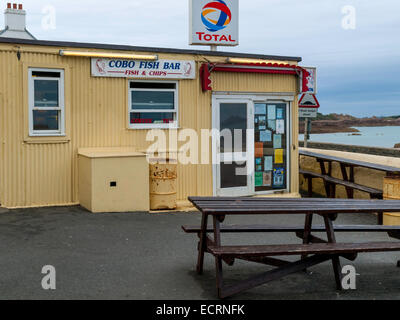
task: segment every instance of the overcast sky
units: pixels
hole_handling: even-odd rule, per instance
[[[303,59],[302,66],[318,66],[318,95],[323,113],[335,112],[352,114],[357,116],[386,115],[400,115],[400,0],[240,0],[240,45],[235,48],[219,50],[278,55],[301,56]],[[20,0],[27,11],[28,30],[39,39],[122,44],[141,46],[188,48],[188,0],[128,0],[124,1],[96,0]],[[342,12],[342,7],[351,5],[356,9],[356,28],[346,30],[342,28],[342,21],[345,16]],[[55,29],[46,30],[41,26],[45,15],[43,11],[49,4],[55,8],[56,20]],[[2,1],[3,7],[8,1]]]

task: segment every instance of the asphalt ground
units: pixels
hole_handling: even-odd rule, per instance
[[[206,254],[204,275],[200,276],[195,273],[197,240],[196,235],[185,234],[180,227],[185,224],[200,224],[200,214],[195,212],[167,214],[129,213],[91,214],[80,206],[11,210],[0,209],[0,299],[115,299],[154,300],[205,300],[216,299],[214,258]],[[400,269],[395,265],[400,258],[400,252],[360,254],[355,262],[342,259],[342,265],[350,264],[355,267],[358,274],[356,290],[336,291],[332,266],[329,261],[309,269],[309,273],[300,272],[236,295],[230,299],[251,300],[297,299],[316,300],[324,299],[342,300],[365,299],[371,300],[400,299]],[[223,234],[223,242],[231,244],[267,244],[300,243],[293,234]],[[226,223],[250,224],[257,223],[284,225],[303,225],[303,216],[279,215],[281,216],[228,217]],[[248,262],[237,261],[233,267],[224,266],[224,276],[228,284],[273,268]],[[338,241],[350,242],[389,241],[387,234],[368,233],[337,234]],[[42,267],[50,264],[56,269],[56,290],[43,290],[42,285]],[[376,219],[373,215],[340,215],[337,224],[375,224]],[[322,224],[321,218],[316,222]]]

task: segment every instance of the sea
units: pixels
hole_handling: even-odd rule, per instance
[[[353,127],[361,131],[357,134],[361,135],[354,135],[351,133],[340,133],[318,134],[312,134],[309,141],[314,142],[325,142],[341,144],[354,145],[373,147],[393,148],[395,144],[400,143],[400,127],[388,126],[382,127]],[[304,140],[304,134],[299,135],[299,140],[302,141]]]

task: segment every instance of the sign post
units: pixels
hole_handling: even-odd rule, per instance
[[[320,105],[315,95],[316,94],[304,93],[300,99],[299,102],[299,117],[301,118],[305,118],[304,144],[304,147],[307,148],[308,144],[308,140],[310,139],[311,127],[311,120],[309,119],[315,118],[317,117],[318,109]]]
[[[305,124],[304,141],[304,148],[307,148],[308,146],[308,140],[310,139],[309,132],[309,128],[310,122],[309,118],[305,118]]]
[[[189,0],[190,14],[190,21],[189,44],[192,45],[205,45],[210,46],[210,51],[217,51],[217,46],[237,46],[239,43],[238,39],[239,33],[239,26],[238,22],[239,14],[239,0]]]

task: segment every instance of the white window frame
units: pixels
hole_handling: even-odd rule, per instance
[[[128,127],[131,129],[178,129],[179,117],[179,81],[161,81],[137,80],[133,80],[128,82]],[[174,109],[131,109],[132,103],[132,91],[142,91],[157,92],[161,91],[164,92],[174,92]],[[131,113],[175,113],[175,121],[171,123],[162,124],[136,123],[131,123]],[[131,88],[131,82],[146,83],[166,83],[175,84],[175,89],[161,89]]]
[[[63,69],[41,68],[28,68],[29,75],[28,76],[29,113],[29,136],[39,137],[42,136],[65,136],[65,112],[64,79],[65,75]],[[34,102],[34,82],[36,79],[45,80],[58,81],[59,99],[59,107],[35,107]],[[42,110],[47,111],[58,111],[59,113],[58,122],[59,120],[59,130],[34,130],[33,121],[33,112]],[[60,73],[60,78],[46,77],[33,77],[32,74],[34,72],[56,72]]]
[[[254,125],[254,103],[265,103],[269,104],[280,103],[287,103],[287,121],[285,122],[287,133],[287,174],[286,178],[287,184],[286,189],[277,189],[265,191],[255,191],[255,178],[253,173],[251,181],[251,196],[258,196],[285,193],[285,194],[290,193],[292,189],[291,180],[292,169],[291,165],[292,161],[291,155],[292,151],[293,120],[292,117],[294,96],[287,95],[286,93],[257,93],[235,92],[227,92],[219,91],[213,93],[212,98],[211,111],[212,109],[213,128],[217,128],[218,122],[219,120],[217,110],[217,104],[219,100],[230,100],[230,102],[240,101],[242,99],[248,99],[252,101],[251,123]],[[212,168],[213,176],[213,195],[218,197],[218,184],[217,182],[219,178],[218,164],[213,164]],[[218,142],[214,137],[212,140],[212,155],[214,158],[217,154]],[[252,146],[253,153],[248,152],[248,161],[254,161],[254,143]],[[245,196],[245,194],[241,194],[241,196]]]

